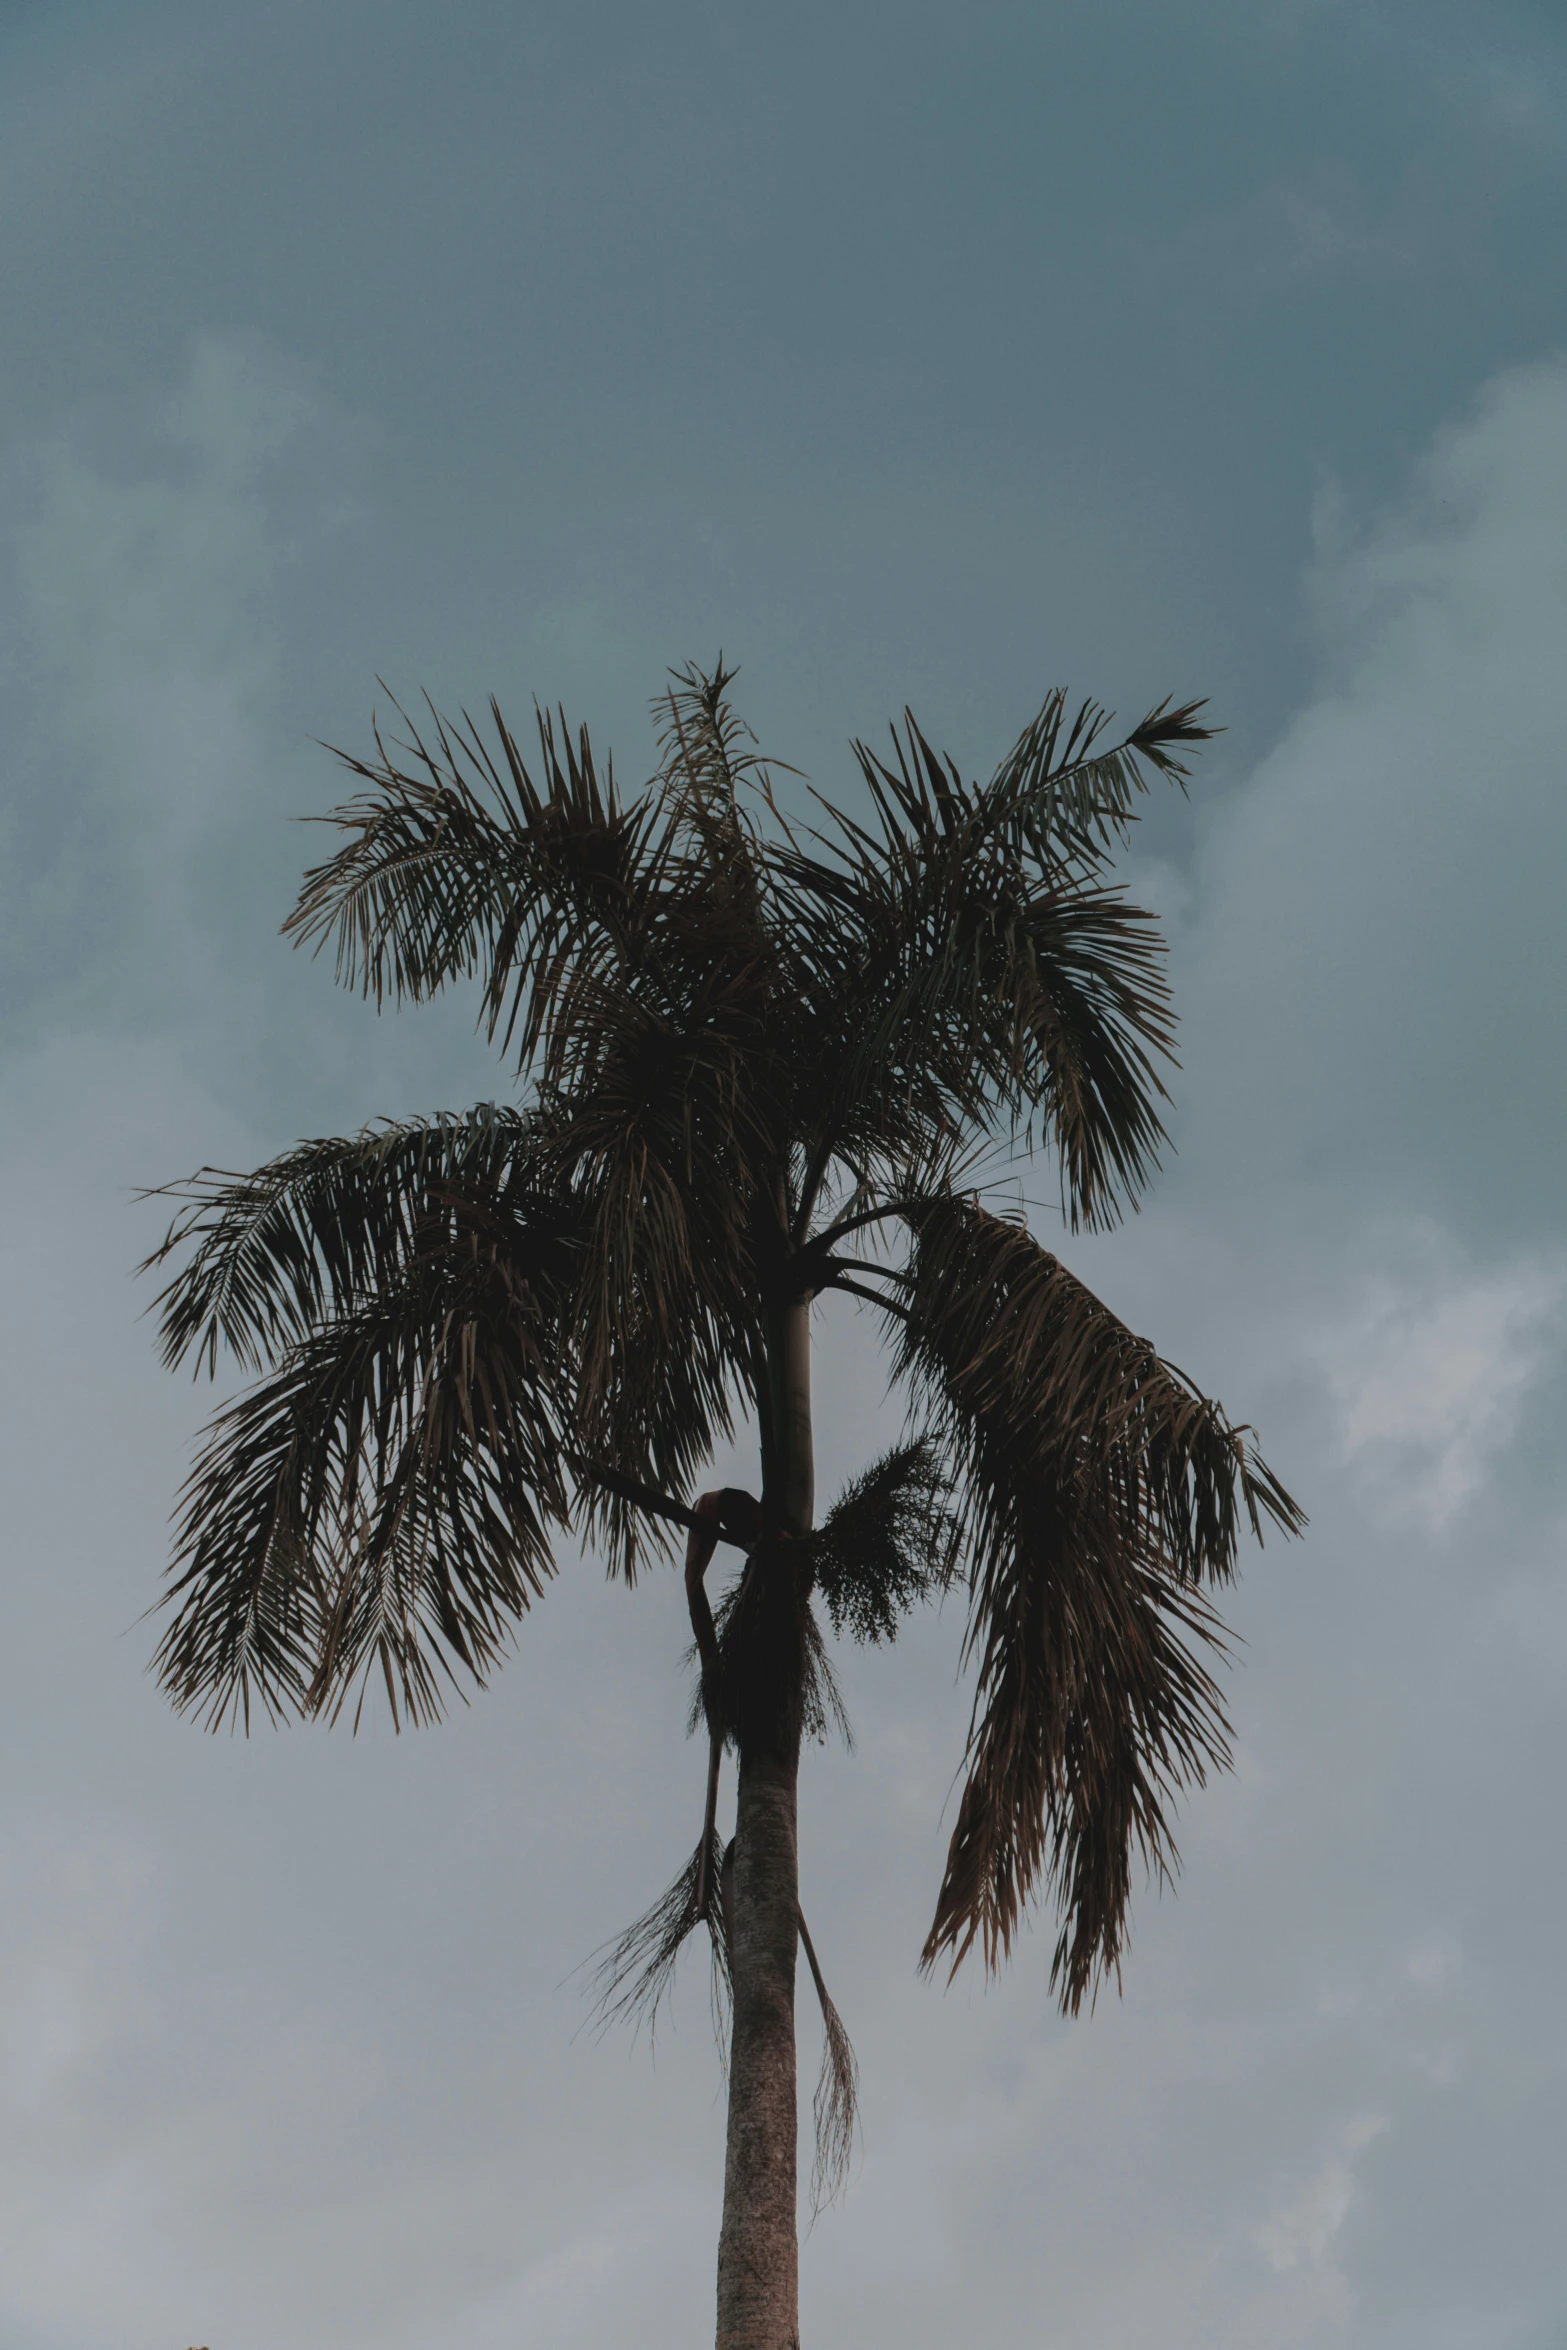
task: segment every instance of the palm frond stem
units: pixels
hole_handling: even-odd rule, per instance
[[[912,1285],[912,1276],[902,1269],[871,1260],[854,1257],[839,1256],[835,1254],[828,1261],[833,1269],[845,1268],[851,1271],[861,1271],[896,1284]]]
[[[908,1320],[908,1309],[895,1300],[873,1291],[847,1276],[837,1276],[828,1284],[832,1289],[846,1293],[871,1304],[901,1320]]]
[[[813,1246],[826,1247],[853,1231],[890,1219],[907,1216],[912,1204],[909,1200],[900,1199],[838,1217],[813,1239]]]
[[[568,1453],[563,1456],[574,1476],[600,1486],[607,1492],[650,1514],[693,1531],[701,1529],[706,1522],[696,1509],[660,1492],[655,1488],[610,1466]],[[716,1532],[716,1539],[744,1550],[750,1547],[745,1537],[719,1523]]]

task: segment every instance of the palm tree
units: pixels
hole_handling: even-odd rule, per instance
[[[783,2350],[797,2342],[795,1973],[802,1940],[828,2023],[817,2184],[830,2190],[848,2146],[854,2068],[798,1908],[797,1779],[801,1740],[836,1704],[823,1631],[887,1641],[913,1603],[960,1585],[976,1686],[964,1785],[923,1964],[999,1963],[1031,1902],[1054,1900],[1053,1989],[1070,2012],[1121,1962],[1134,1863],[1171,1868],[1171,1797],[1229,1756],[1208,1588],[1233,1576],[1241,1526],[1298,1529],[1300,1513],[1239,1428],[995,1204],[984,1180],[1030,1140],[1055,1155],[1068,1227],[1102,1229],[1134,1202],[1154,1169],[1173,1028],[1156,924],[1107,879],[1151,774],[1182,780],[1202,705],[1160,706],[1123,740],[1055,692],[987,783],[967,784],[906,714],[886,756],[854,746],[867,797],[857,818],[818,798],[811,822],[785,816],[719,663],[680,671],[659,704],[661,765],[645,790],[623,797],[586,738],[540,713],[533,771],[493,703],[494,739],[437,718],[347,764],[362,788],[331,817],[345,842],[307,877],[287,930],[336,954],[338,979],[384,1004],[476,978],[487,1032],[517,1070],[518,1100],[298,1146],[248,1177],[207,1168],[188,1182],[154,1264],[179,1263],[160,1299],[167,1360],[234,1358],[257,1378],[213,1420],[183,1495],[159,1675],[173,1702],[209,1721],[358,1712],[378,1681],[397,1720],[437,1716],[447,1687],[484,1680],[552,1573],[557,1537],[585,1537],[629,1583],[682,1527],[709,1780],[700,1841],[669,1892],[608,1956],[603,1991],[610,2011],[655,2003],[686,1935],[704,1925],[733,2011],[717,2330],[719,2350]],[[912,1427],[816,1524],[810,1387],[811,1301],[838,1289],[882,1320]],[[760,1490],[692,1493],[716,1445],[748,1425],[760,1442]],[[737,1762],[735,1834],[721,1845],[715,1810],[724,1754]],[[715,1611],[704,1578],[720,1543],[743,1562]]]

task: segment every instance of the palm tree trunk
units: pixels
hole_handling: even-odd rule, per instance
[[[797,2109],[794,1997],[798,1918],[796,1839],[796,1768],[785,1762],[742,1759],[729,1916],[734,1994],[723,2222],[719,2244],[717,2350],[798,2350]]]
[[[771,1503],[786,1534],[802,1536],[812,1531],[814,1508],[814,1468],[810,1368],[810,1298],[806,1296],[768,1315],[766,1336],[774,1458],[771,1481],[776,1489],[764,1496],[764,1505]]]
[[[804,1593],[797,1588],[786,1542],[758,1564],[777,1584],[769,1614],[779,1636],[768,1644],[779,1677],[772,1691],[759,1692],[742,1737],[733,1868],[726,1902],[734,1994],[724,2204],[718,2263],[717,2350],[798,2350],[797,2093],[794,2000],[798,1930],[797,1798]],[[770,1316],[767,1334],[771,1430],[769,1487],[763,1505],[786,1537],[809,1533],[815,1504],[809,1366],[809,1300],[805,1298]]]

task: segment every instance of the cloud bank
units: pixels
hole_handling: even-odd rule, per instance
[[[1257,769],[1206,817],[1177,938],[1186,1050],[1179,1157],[1144,1218],[1076,1259],[1118,1308],[1260,1424],[1269,1454],[1314,1513],[1307,1544],[1252,1561],[1237,1605],[1239,1772],[1189,1807],[1180,1897],[1142,1902],[1124,1999],[1068,2028],[1045,2007],[1048,1934],[1037,1934],[1000,1985],[941,1994],[914,1976],[964,1718],[952,1612],[845,1672],[861,1750],[810,1758],[804,1800],[812,1926],[865,2071],[866,2141],[846,2211],[823,2218],[805,2250],[809,2334],[925,2350],[962,2338],[1185,2350],[1540,2350],[1567,2313],[1556,2245],[1567,2046],[1556,1989],[1567,1917],[1554,1792],[1567,1663],[1558,1418],[1567,1248],[1561,1203],[1564,803],[1554,706],[1567,599],[1567,371],[1504,375],[1432,448],[1398,507],[1318,556],[1324,680]],[[24,997],[6,1073],[7,1481],[18,1594],[3,1664],[7,1897],[0,1907],[0,2336],[20,2350],[161,2350],[170,2340],[388,2350],[687,2343],[706,2323],[722,2129],[698,1983],[657,2059],[583,2036],[574,1967],[665,1880],[700,1796],[701,1760],[683,1741],[678,1595],[656,1584],[630,1599],[571,1562],[493,1693],[431,1737],[208,1742],[166,1718],[138,1673],[192,1398],[157,1372],[129,1290],[124,1186],[204,1157],[256,1157],[351,1063],[344,1104],[465,1074],[444,1043],[389,1046],[286,979],[256,983],[248,1033],[177,1009],[225,965],[227,921],[209,872],[243,854],[275,747],[275,651],[291,625],[278,464],[317,428],[299,379],[258,345],[202,345],[148,446],[111,465],[73,438],[46,456],[13,543],[50,690],[28,724],[59,776],[18,920],[83,944],[89,988],[61,945],[43,998]],[[849,1313],[821,1327],[825,1483],[876,1442],[878,1375]],[[309,1072],[248,1102],[238,1080],[294,1038]]]

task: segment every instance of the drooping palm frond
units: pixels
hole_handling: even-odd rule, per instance
[[[949,1413],[960,1410],[1033,1446],[1035,1459],[1059,1462],[1184,1582],[1228,1581],[1233,1573],[1243,1517],[1260,1542],[1266,1520],[1287,1533],[1301,1530],[1301,1513],[1237,1425],[1121,1321],[1021,1225],[991,1214],[970,1200],[949,1196],[905,1210],[914,1235],[898,1375],[915,1373]]]
[[[200,1712],[213,1726],[258,1704],[265,1713],[335,1711],[356,1679],[379,1667],[394,1713],[418,1722],[440,1713],[444,1686],[483,1681],[552,1568],[550,1530],[567,1525],[569,1497],[562,1466],[566,1382],[556,1356],[554,1319],[512,1252],[470,1232],[415,1260],[400,1279],[286,1347],[277,1369],[217,1416],[181,1497],[171,1621],[154,1662],[175,1705]]]
[[[149,1271],[183,1260],[150,1309],[159,1314],[168,1367],[189,1358],[214,1373],[220,1347],[256,1371],[320,1324],[399,1283],[420,1254],[478,1218],[491,1238],[507,1234],[515,1268],[558,1295],[569,1281],[588,1211],[541,1166],[536,1124],[514,1109],[485,1102],[466,1113],[375,1125],[354,1136],[307,1140],[247,1176],[211,1168],[145,1196],[179,1203],[167,1233],[139,1270]]]
[[[739,1748],[756,1736],[759,1720],[781,1703],[797,1709],[799,1735],[822,1743],[833,1730],[852,1748],[853,1731],[822,1632],[806,1589],[811,1567],[810,1544],[758,1547],[722,1596],[713,1616],[717,1648],[716,1687],[710,1685],[694,1645],[686,1659],[700,1674],[688,1713],[688,1735],[707,1725]]]
[[[902,1619],[915,1605],[951,1587],[962,1537],[962,1527],[945,1505],[950,1489],[932,1442],[922,1439],[893,1449],[850,1483],[811,1538],[811,1562],[835,1635],[847,1633],[860,1643],[892,1643]]]
[[[989,1969],[999,1964],[1026,1909],[1042,1890],[1053,1894],[1058,1928],[1050,1979],[1065,2012],[1075,2013],[1104,1975],[1120,1975],[1137,1859],[1157,1878],[1173,1876],[1178,1860],[1171,1813],[1177,1794],[1229,1765],[1229,1727],[1216,1681],[1202,1658],[1223,1655],[1223,1630],[1206,1598],[1147,1572],[1087,1555],[1081,1527],[1054,1523],[1036,1499],[1014,1554],[1014,1575],[987,1608],[964,1785],[923,1965],[947,1960],[954,1973],[977,1938]]]
[[[731,1995],[728,1937],[723,1908],[723,1845],[716,1833],[708,1841],[705,1858],[700,1844],[676,1879],[653,1906],[609,1946],[594,1976],[594,2016],[601,2030],[622,2021],[655,2037],[660,2010],[672,1987],[680,1951],[700,1923],[708,1926],[712,1955],[711,1995],[715,2026],[722,2047],[722,2023]]]
[[[813,2219],[838,2198],[847,2185],[858,2115],[859,2066],[850,2038],[828,1990],[802,1908],[799,1917],[799,1934],[818,1999],[823,2025],[823,2054],[813,2101],[814,2149],[811,2189]]]
[[[1116,1969],[1123,1944],[1134,1850],[1158,1873],[1176,1862],[1168,1812],[1175,1791],[1227,1759],[1226,1727],[1216,1686],[1201,1658],[1223,1639],[1199,1585],[1232,1575],[1241,1523],[1298,1531],[1302,1514],[1235,1426],[1020,1228],[954,1197],[910,1213],[915,1240],[899,1338],[899,1373],[910,1380],[958,1478],[969,1549],[971,1612],[967,1646],[979,1666],[966,1784],[924,1963],[948,1955],[955,1969],[977,1938],[990,1967],[1005,1953],[1024,1909],[1042,1887],[1053,1889],[1063,1926],[1053,1973],[1065,2006],[1076,2009],[1102,1969]]]

